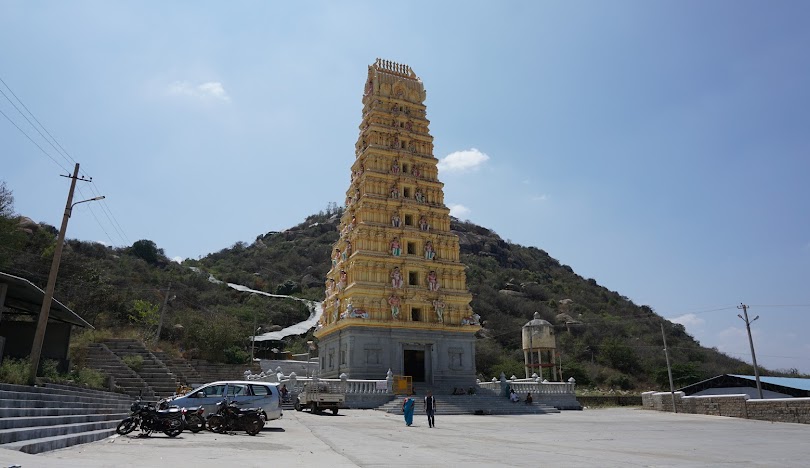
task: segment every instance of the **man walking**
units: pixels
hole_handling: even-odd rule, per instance
[[[434,417],[436,408],[436,403],[431,391],[428,391],[424,399],[425,405],[425,411],[428,417],[429,427],[433,428],[435,425],[435,421]]]

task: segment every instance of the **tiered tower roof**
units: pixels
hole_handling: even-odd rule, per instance
[[[438,178],[437,160],[433,155],[433,142],[424,104],[426,93],[422,82],[408,65],[378,59],[369,68],[363,98],[363,114],[345,202],[346,206],[340,225],[340,237],[333,248],[332,267],[327,277],[323,316],[315,335],[321,338],[348,327],[371,327],[446,330],[472,332],[479,330],[478,318],[470,307],[471,296],[466,287],[465,266],[459,262],[459,238],[450,231],[449,210],[444,203],[443,185]]]

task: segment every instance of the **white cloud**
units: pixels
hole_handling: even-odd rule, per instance
[[[463,172],[476,169],[491,158],[488,155],[472,147],[470,150],[458,151],[452,153],[439,160],[438,167],[440,171],[451,172]]]
[[[460,219],[468,215],[471,211],[470,209],[460,204],[449,204],[450,211],[450,215]]]
[[[532,197],[532,201],[542,202],[543,201],[547,201],[549,198],[550,197],[546,194],[540,194],[542,195],[537,195]]]
[[[171,258],[172,261],[178,263],[178,264],[183,262],[182,261],[185,259],[179,256],[176,256]]]
[[[208,99],[213,99],[226,102],[230,102],[230,98],[224,88],[222,83],[213,81],[200,84],[196,86],[186,81],[178,81],[169,86],[168,92],[170,95],[185,96],[203,100]]]
[[[686,327],[698,327],[704,324],[705,320],[692,313],[688,313],[680,316],[669,319],[671,322],[680,324]]]

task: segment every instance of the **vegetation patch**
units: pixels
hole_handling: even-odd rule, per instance
[[[142,356],[135,354],[127,355],[122,358],[122,361],[130,368],[136,372],[139,372],[143,368],[144,360]]]

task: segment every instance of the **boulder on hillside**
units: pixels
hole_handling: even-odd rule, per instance
[[[324,285],[324,281],[318,278],[311,274],[307,274],[301,278],[300,282],[303,287],[306,288],[319,287]]]
[[[526,297],[526,294],[522,292],[508,289],[502,289],[498,291],[501,294],[507,295],[515,297]]]
[[[23,216],[19,218],[18,229],[30,235],[39,230],[40,226],[34,221],[30,218]]]

